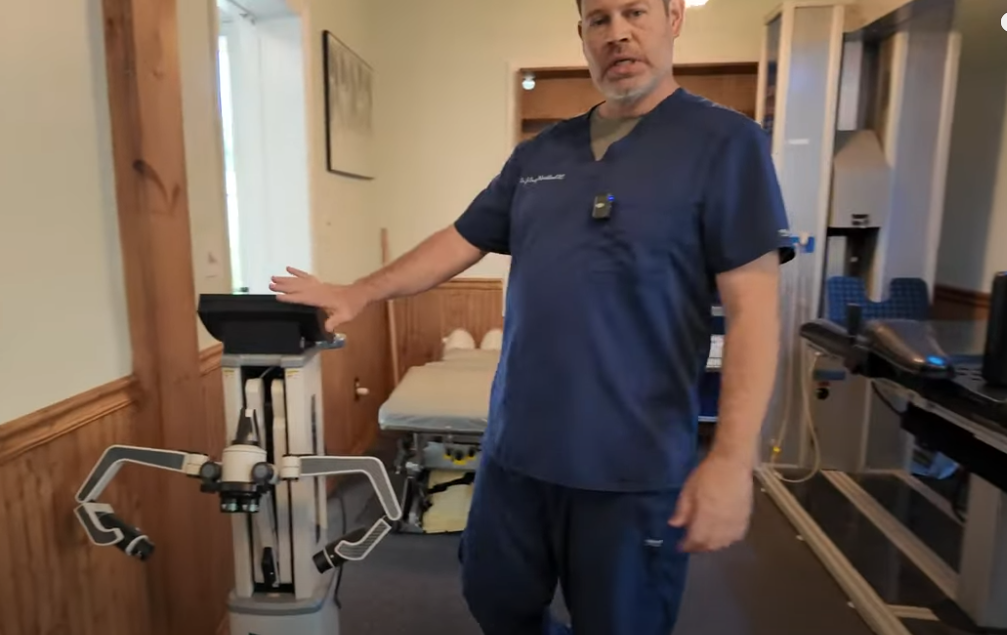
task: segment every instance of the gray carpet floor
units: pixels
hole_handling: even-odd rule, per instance
[[[797,539],[794,530],[766,495],[758,492],[752,530],[746,541],[722,552],[694,558],[688,588],[676,635],[870,635],[870,631],[808,547]],[[457,536],[389,535],[366,561],[346,565],[339,593],[342,607],[341,632],[350,635],[480,635],[480,630],[468,613],[460,588]],[[376,503],[364,482],[349,481],[341,488],[350,528],[365,524],[374,516]],[[335,537],[343,527],[339,503],[331,502],[330,529]]]

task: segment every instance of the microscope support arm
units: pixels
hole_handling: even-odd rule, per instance
[[[225,449],[221,462],[212,461],[207,455],[120,445],[108,447],[78,492],[76,515],[92,542],[99,546],[115,546],[129,555],[145,560],[153,551],[153,546],[141,530],[119,519],[110,505],[96,502],[124,463],[133,463],[183,474],[201,480],[201,491],[218,493],[221,497],[221,510],[230,513],[257,513],[260,498],[268,493],[268,488],[278,482],[356,473],[365,475],[378,496],[385,514],[368,529],[355,531],[331,543],[314,556],[315,564],[321,573],[348,560],[358,561],[367,557],[371,551],[391,530],[390,523],[401,519],[402,511],[383,464],[374,457],[308,456],[283,456],[277,469],[265,462],[266,453],[260,446],[236,441]]]
[[[74,512],[93,543],[99,546],[109,546],[114,545],[126,553],[144,560],[153,552],[153,546],[141,531],[116,517],[110,505],[96,502],[98,498],[117,474],[123,463],[132,463],[182,473],[188,476],[198,477],[202,465],[209,461],[208,456],[183,452],[119,445],[107,448],[76,495],[77,507]]]
[[[391,529],[389,521],[397,521],[402,517],[402,511],[384,467],[379,459],[372,457],[311,456],[287,456],[282,459],[280,478],[286,480],[295,480],[307,477],[322,477],[353,473],[364,474],[377,494],[385,514],[368,529],[355,531],[328,544],[324,550],[315,555],[315,564],[320,572],[339,566],[346,560],[362,561]]]
[[[282,460],[280,478],[287,480],[294,480],[307,477],[322,477],[356,473],[365,475],[369,480],[378,497],[386,516],[393,521],[401,518],[401,508],[383,465],[380,460],[374,457],[360,456],[322,456],[285,456]]]

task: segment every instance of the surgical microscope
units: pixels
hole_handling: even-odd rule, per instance
[[[342,347],[346,339],[324,332],[324,315],[310,307],[282,303],[270,295],[201,295],[197,314],[209,333],[223,343],[222,367],[228,444],[218,461],[199,453],[118,445],[107,448],[76,495],[76,516],[95,546],[115,546],[130,556],[145,561],[155,549],[149,536],[121,519],[99,497],[125,462],[174,472],[197,481],[201,492],[219,496],[220,511],[232,516],[235,585],[228,602],[231,635],[333,635],[339,633],[339,608],[335,600],[336,573],[346,561],[359,561],[367,557],[401,517],[401,509],[383,464],[374,457],[325,456],[320,353]],[[326,477],[358,473],[367,477],[384,512],[369,528],[358,529],[334,541],[328,542]]]

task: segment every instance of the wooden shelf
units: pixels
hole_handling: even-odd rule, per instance
[[[758,75],[758,62],[740,62],[731,63],[677,64],[674,68],[674,74],[679,77],[693,76],[732,75]],[[585,67],[541,67],[539,68],[523,68],[518,71],[520,78],[529,73],[533,73],[537,80],[571,79],[590,79],[590,71]]]
[[[587,68],[522,68],[514,78],[514,88],[518,93],[518,111],[516,121],[518,136],[524,139],[530,138],[552,123],[581,115],[605,99],[594,85]],[[686,90],[741,113],[750,118],[755,118],[758,83],[758,65],[754,63],[678,65],[675,70],[680,83]],[[536,85],[533,90],[524,90],[520,84],[527,73],[535,74]]]

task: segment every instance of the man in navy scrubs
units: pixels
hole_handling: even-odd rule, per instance
[[[387,267],[349,286],[328,285],[296,269],[272,282],[282,299],[326,308],[331,329],[354,318],[370,303],[422,292],[462,272],[491,252],[512,255],[503,348],[493,389],[484,451],[462,549],[464,595],[485,635],[538,635],[555,627],[547,610],[560,584],[577,635],[669,635],[676,621],[690,554],[723,549],[746,536],[751,511],[757,442],[774,383],[779,345],[778,276],[787,223],[765,132],[750,119],[682,90],[672,74],[673,46],[683,24],[684,0],[581,0],[580,34],[591,74],[606,101],[582,116],[558,124],[517,147],[500,172],[457,220]],[[718,291],[727,319],[719,422],[711,452],[697,463],[697,384],[709,353],[711,312]]]

